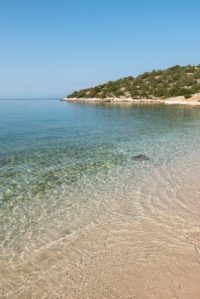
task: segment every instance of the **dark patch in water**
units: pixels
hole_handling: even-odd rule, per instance
[[[142,161],[146,161],[150,159],[146,156],[141,154],[136,156],[131,157],[131,160]]]

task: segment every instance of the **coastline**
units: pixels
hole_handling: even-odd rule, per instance
[[[105,99],[97,98],[64,98],[59,101],[78,102],[102,102],[100,103],[109,102],[124,102],[143,103],[161,103],[169,105],[178,105],[191,106],[196,108],[200,108],[200,93],[195,93],[191,98],[187,99],[184,98],[184,96],[174,97],[166,99],[159,98],[149,99],[143,98],[145,99],[135,99],[123,97],[117,98],[103,98]]]

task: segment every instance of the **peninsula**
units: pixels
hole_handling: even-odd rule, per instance
[[[150,102],[155,101],[167,104],[180,104],[198,106],[200,107],[200,65],[196,66],[182,66],[176,65],[176,66],[163,70],[154,70],[151,72],[146,72],[140,75],[135,78],[131,76],[116,80],[117,81],[112,81],[89,88],[75,91],[61,101],[76,101],[121,102],[136,102],[134,101]]]

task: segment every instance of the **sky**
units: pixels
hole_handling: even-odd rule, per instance
[[[125,0],[121,1],[117,0],[21,0],[0,0],[0,99],[15,98],[62,98],[76,90],[93,86],[106,82],[129,76],[135,77],[146,71],[150,72],[154,69],[164,69],[177,65],[200,65],[200,23],[199,18],[200,0],[170,0],[166,1],[154,0]]]

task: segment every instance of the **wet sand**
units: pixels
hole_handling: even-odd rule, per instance
[[[126,230],[113,234],[112,240],[106,239],[99,242],[99,250],[91,255],[92,247],[90,252],[83,247],[80,254],[70,262],[55,268],[47,277],[40,280],[32,287],[16,298],[104,298],[167,298],[198,299],[200,295],[200,288],[199,284],[200,274],[200,257],[197,251],[200,247],[200,233],[195,232],[185,237],[185,240],[178,240],[179,242],[172,242],[171,245],[165,243],[155,231],[156,229],[152,223],[146,219],[141,219],[140,224],[142,228],[148,226],[149,230],[145,233],[138,232],[138,230],[131,225],[127,225]],[[145,248],[143,245],[143,240],[146,244]]]
[[[52,248],[51,252],[47,259],[41,253],[40,265],[42,269],[46,268],[45,273],[38,272],[38,280],[25,288],[15,298],[25,299],[30,298],[86,298],[90,299],[105,298],[124,298],[147,299],[153,298],[166,299],[172,298],[191,299],[200,299],[200,228],[199,224],[200,208],[200,188],[198,184],[200,176],[200,172],[197,168],[187,173],[181,180],[180,188],[172,192],[171,187],[161,188],[156,197],[153,196],[155,185],[149,182],[141,183],[141,189],[145,187],[146,200],[140,202],[140,207],[136,207],[137,203],[124,200],[109,216],[104,218],[96,225],[87,232],[62,248],[58,262],[56,247]],[[56,257],[57,262],[53,266],[48,263]],[[127,186],[126,191],[127,197],[131,191],[131,186]],[[133,209],[138,210],[134,217],[129,213]],[[165,196],[165,201],[160,202],[159,197]],[[160,205],[164,204],[165,208]]]

